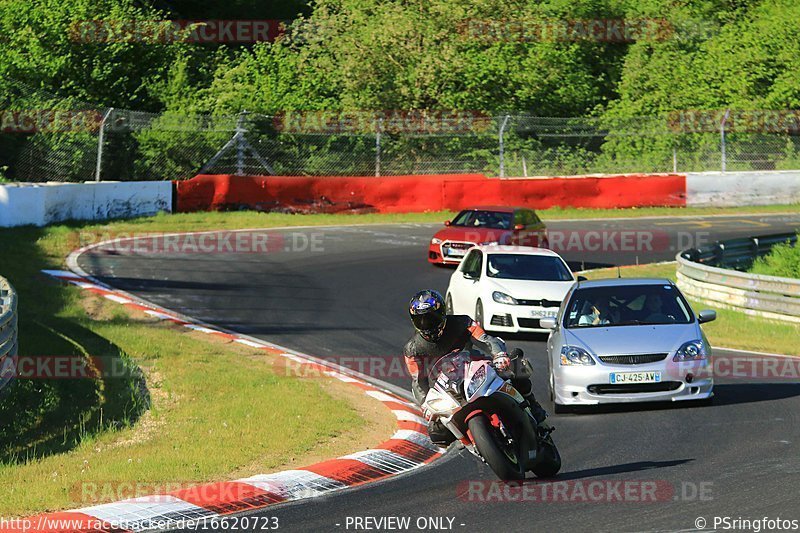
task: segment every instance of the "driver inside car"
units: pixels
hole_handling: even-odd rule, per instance
[[[486,334],[479,324],[466,315],[447,315],[445,311],[445,303],[440,293],[433,290],[424,290],[417,293],[411,300],[409,306],[409,314],[416,331],[406,344],[403,353],[406,365],[412,378],[412,392],[417,403],[422,405],[430,387],[428,381],[427,370],[435,361],[454,350],[469,349],[475,346],[483,352],[491,355],[495,367],[499,372],[512,370],[516,373],[511,383],[525,398],[540,429],[552,431],[552,427],[546,421],[547,413],[534,397],[530,377],[530,365],[525,361],[521,350],[515,349],[514,368],[503,340]],[[441,446],[449,445],[455,438],[449,430],[438,420],[430,420],[428,430],[432,441]]]

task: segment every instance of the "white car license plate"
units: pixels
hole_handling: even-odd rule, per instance
[[[534,318],[552,318],[557,316],[557,310],[532,310],[530,315]]]
[[[610,373],[610,384],[616,384],[641,383],[657,383],[661,382],[661,371],[646,371],[644,372],[626,372]]]
[[[466,250],[457,249],[451,248],[445,248],[444,250],[444,254],[450,257],[462,257],[466,254]]]

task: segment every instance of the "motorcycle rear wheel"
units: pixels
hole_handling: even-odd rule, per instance
[[[525,479],[525,460],[520,458],[519,442],[514,438],[512,450],[503,440],[503,436],[494,428],[485,416],[480,415],[469,419],[468,426],[475,444],[482,457],[499,478],[505,481]]]

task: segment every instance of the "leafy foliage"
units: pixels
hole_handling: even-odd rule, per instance
[[[750,270],[753,273],[758,274],[800,279],[800,247],[787,243],[774,246],[771,250],[769,254],[756,260]]]

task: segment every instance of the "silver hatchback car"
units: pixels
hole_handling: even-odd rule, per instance
[[[578,282],[569,290],[555,319],[541,319],[541,326],[552,330],[547,343],[551,396],[557,412],[568,406],[657,401],[702,400],[713,396],[713,380],[710,345],[699,324],[715,320],[717,312],[708,310],[695,314],[675,284],[668,279],[634,278],[620,278]]]

